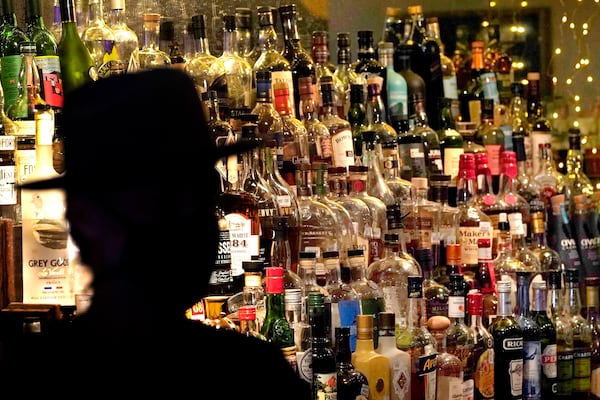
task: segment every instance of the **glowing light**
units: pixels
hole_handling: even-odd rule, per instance
[[[581,110],[581,106],[577,105],[577,107],[576,105],[574,109],[578,114]]]
[[[594,82],[592,81],[594,80],[592,76],[588,76],[586,79],[588,83]]]
[[[552,80],[553,85],[556,85],[558,83],[558,79],[555,75],[554,77],[553,75]]]
[[[558,119],[559,115],[557,112],[553,112],[552,115],[552,119]]]
[[[573,126],[575,127],[579,127],[580,124],[578,120],[576,120],[573,122]]]
[[[597,154],[598,150],[596,147],[593,147],[592,150],[592,154]]]
[[[556,55],[560,55],[562,53],[562,49],[560,48],[556,48],[554,51],[554,52]]]
[[[561,19],[562,23],[566,23],[567,21],[568,20],[566,15],[563,15]]]
[[[491,8],[496,7],[497,3],[494,1],[490,1],[489,3],[489,7]]]
[[[582,33],[582,35],[587,36],[588,34],[588,30],[583,30]]]
[[[575,28],[575,24],[574,23],[570,23],[569,26],[570,29],[574,29]]]
[[[583,23],[582,28],[585,30],[587,30],[589,27],[588,23]]]
[[[524,8],[528,6],[528,2],[526,1],[522,1],[521,3],[521,7]]]
[[[573,83],[572,78],[567,78],[566,82],[564,82],[568,85],[571,85]]]
[[[580,97],[579,95],[575,95],[574,97],[574,101],[578,102],[580,101]]]
[[[575,69],[580,69],[581,68],[581,64],[580,63],[576,63],[575,65]]]

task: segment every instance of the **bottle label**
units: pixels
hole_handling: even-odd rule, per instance
[[[488,164],[492,175],[500,175],[501,171],[501,154],[503,150],[503,145],[486,145],[485,147],[488,159]]]
[[[573,353],[571,352],[564,353],[558,352],[558,346],[557,349],[557,376],[558,380],[557,384],[558,388],[557,394],[566,394],[571,395],[572,390],[573,368]]]
[[[60,61],[58,56],[35,56],[35,62],[40,72],[41,94],[43,99],[51,106],[57,108],[62,108],[64,99],[60,65]]]
[[[472,379],[468,379],[463,382],[462,387],[462,400],[473,400],[474,398],[474,380]]]
[[[231,254],[231,268],[233,277],[244,274],[242,262],[251,260],[252,255],[259,255],[259,235],[252,235],[252,221],[241,214],[236,213],[232,213],[225,216],[229,224],[231,244],[230,250]]]
[[[495,104],[499,104],[499,96],[498,87],[496,79],[496,74],[493,72],[487,72],[480,75],[481,85],[482,83],[483,94],[485,99],[493,99]]]
[[[352,131],[349,129],[340,129],[331,136],[333,162],[333,166],[338,167],[346,167],[353,165],[355,160],[354,156]]]
[[[463,384],[462,377],[446,376],[437,376],[437,393],[436,400],[463,400]]]
[[[300,377],[308,383],[312,383],[313,376],[312,367],[312,349],[308,349],[305,351],[296,351],[296,360],[298,373]]]
[[[478,248],[477,243],[479,238],[486,238],[491,240],[491,226],[488,224],[480,223],[480,227],[460,226],[458,230],[458,243],[461,244],[461,262],[464,264],[474,265],[478,264]]]
[[[409,180],[413,177],[427,177],[427,173],[425,159],[425,152],[422,143],[399,143],[398,147],[399,151],[399,155],[402,161],[401,178]]]
[[[0,69],[2,72],[0,76],[0,80],[4,93],[5,100],[4,105],[5,110],[8,110],[9,106],[14,103],[18,96],[18,89],[19,75],[21,63],[21,55],[8,55],[0,58]]]
[[[582,349],[580,350],[575,350],[573,354],[573,391],[581,392],[585,392],[589,391],[590,385],[591,363],[591,352]]]
[[[315,393],[315,400],[336,400],[337,396],[337,375],[335,371],[331,373],[315,373],[313,377],[313,386]]]
[[[420,387],[424,387],[424,400],[435,400],[436,396],[436,380],[437,358],[437,353],[421,356],[417,359],[417,378],[420,382]],[[415,384],[419,384],[419,382],[415,382]]]
[[[444,75],[443,80],[443,89],[444,97],[452,99],[458,99],[458,86],[457,82],[456,75]]]
[[[332,309],[337,308],[339,315],[339,326],[344,327],[350,328],[350,335],[349,337],[350,347],[353,352],[356,348],[356,339],[357,334],[356,321],[356,316],[360,314],[360,302],[357,300],[342,300],[337,303],[337,307],[332,307]],[[332,313],[332,319],[333,317],[333,311]]]
[[[476,361],[476,369],[474,373],[474,383],[477,390],[482,396],[484,398],[493,398],[495,393],[494,384],[494,348],[488,348],[482,352]]]
[[[550,344],[545,347],[542,353],[541,361],[542,363],[542,368],[544,376],[550,379],[553,379],[557,377],[557,348],[556,344]]]
[[[456,182],[459,170],[459,163],[460,155],[464,153],[464,148],[444,148],[444,155],[443,168],[444,173],[451,176],[450,182],[454,182],[453,186]]]
[[[0,205],[13,205],[17,204],[17,191],[15,183],[16,173],[16,169],[15,165],[11,165],[7,166],[0,166]]]
[[[537,174],[540,167],[541,160],[540,159],[540,152],[539,145],[542,144],[544,145],[551,142],[551,132],[543,131],[532,131],[531,135],[532,157],[532,162],[534,174]]]
[[[600,366],[598,366],[591,371],[590,393],[597,397],[600,397]]]
[[[449,296],[448,301],[448,318],[464,318],[465,314],[465,302],[464,297],[460,296]]]
[[[523,360],[523,395],[529,397],[529,396],[541,393],[541,346],[540,341],[524,341],[523,346],[524,353]]]
[[[405,362],[401,357],[392,358],[391,369],[391,389],[393,392],[390,397],[396,399],[402,399],[406,398],[410,395],[409,391],[410,387],[410,362]]]

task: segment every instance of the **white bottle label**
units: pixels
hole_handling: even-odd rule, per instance
[[[244,271],[242,266],[242,262],[251,260],[252,255],[259,255],[259,235],[253,235],[252,233],[251,226],[252,222],[242,214],[232,213],[225,216],[225,217],[229,224],[231,247],[231,268],[233,276],[243,275]]]
[[[352,133],[350,129],[341,129],[335,133],[332,137],[333,157],[333,163],[335,167],[346,167],[354,165],[354,161],[353,142]]]

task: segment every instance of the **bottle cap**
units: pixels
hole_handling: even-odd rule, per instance
[[[282,267],[266,267],[267,268],[264,268],[266,277],[283,277],[284,275],[284,271]]]
[[[574,268],[569,268],[565,270],[565,282],[574,283],[579,283],[579,270]]]
[[[394,330],[395,328],[395,313],[393,312],[380,312],[377,317],[378,328],[381,330]]]
[[[247,321],[256,319],[256,306],[252,305],[243,305],[245,306],[240,306],[238,309],[238,319]]]
[[[317,258],[317,256],[316,252],[308,251],[300,251],[299,254],[299,259],[312,260],[313,260]]]
[[[552,271],[548,271],[548,285],[552,287],[557,289],[561,289],[562,287],[562,282],[561,271],[557,270],[550,270]]]
[[[446,263],[450,265],[455,265],[460,264],[461,258],[461,244],[456,243],[458,244],[450,244],[446,245]]]
[[[372,339],[373,335],[374,319],[373,315],[369,314],[360,314],[356,316],[357,334],[357,339]]]
[[[263,261],[259,260],[244,260],[246,261],[242,261],[242,267],[245,272],[262,272],[264,268],[264,264]]]
[[[324,259],[339,258],[339,251],[335,250],[330,250],[332,251],[324,251],[322,256],[323,258]]]
[[[474,291],[467,294],[467,306],[469,315],[482,315],[483,309],[483,294],[478,291]]]
[[[423,177],[412,177],[411,180],[411,184],[413,188],[418,189],[428,189],[428,179]]]
[[[385,235],[384,233],[384,238],[383,240],[385,244],[397,244],[399,241],[399,235],[396,233],[386,233]]]
[[[267,276],[265,280],[265,294],[279,294],[284,293],[284,287],[283,276]],[[278,266],[274,268],[279,268]]]
[[[288,289],[285,289],[284,294],[285,304],[300,304],[302,301],[302,290],[297,288],[292,288]]]
[[[500,293],[511,293],[512,287],[511,282],[508,280],[501,280],[496,282],[497,292]]]
[[[364,256],[364,251],[362,248],[359,248],[355,249],[348,249],[347,252],[348,257],[355,257],[359,256],[360,257]]]
[[[334,334],[336,338],[346,336],[350,337],[350,327],[341,327],[337,326],[339,327],[335,327]]]
[[[309,307],[315,307],[324,305],[324,294],[320,292],[310,292],[307,297],[307,302]]]

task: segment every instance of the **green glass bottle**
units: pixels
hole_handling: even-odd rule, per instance
[[[74,3],[75,0],[60,0],[62,27],[62,35],[57,50],[60,62],[64,93],[70,92],[83,84],[98,80],[98,75],[95,65],[88,50],[81,39],[77,30],[77,24]]]
[[[279,267],[268,267],[264,269],[266,274],[265,282],[266,304],[266,313],[260,333],[266,337],[268,341],[274,343],[281,349],[285,357],[295,370],[297,370],[296,351],[296,347],[294,339],[294,332],[285,315],[285,304],[283,274],[284,274],[283,268]]]
[[[56,38],[45,25],[42,14],[42,0],[28,0],[26,4],[26,34],[36,45],[36,50],[35,61],[40,73],[40,81],[41,97],[51,106],[55,109],[62,109],[64,97],[63,94],[60,64],[58,53],[58,44]]]
[[[4,107],[6,112],[11,104],[15,101],[18,95],[18,90],[17,86],[19,79],[19,75],[21,59],[20,44],[29,40],[26,34],[17,24],[17,20],[15,11],[14,0],[1,0],[2,9],[0,31],[0,68],[2,72],[0,79],[5,95],[5,103]]]
[[[319,292],[313,292],[308,294],[308,315],[311,328],[312,344],[312,377],[313,399],[334,399],[337,391],[336,379],[337,375],[336,362],[335,354],[327,337],[327,314],[325,305],[324,294]]]
[[[541,356],[542,375],[541,376],[541,394],[543,398],[553,398],[557,392],[557,347],[556,342],[557,338],[556,329],[547,313],[547,283],[544,281],[537,281],[533,280],[532,285],[533,293],[531,314],[532,318],[540,328]]]

